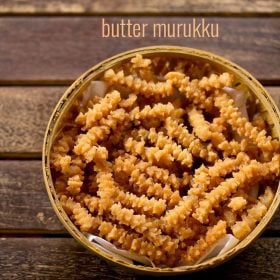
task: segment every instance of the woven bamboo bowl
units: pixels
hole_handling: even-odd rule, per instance
[[[255,240],[263,231],[274,215],[280,203],[280,183],[273,201],[266,215],[252,232],[244,239],[233,248],[220,256],[212,258],[199,264],[189,266],[187,269],[173,268],[156,268],[131,264],[117,259],[111,255],[102,251],[86,238],[72,222],[62,208],[58,199],[56,193],[52,179],[50,167],[50,151],[64,116],[70,110],[74,100],[80,96],[91,81],[97,79],[105,71],[131,59],[137,53],[151,57],[157,55],[161,55],[176,56],[204,61],[209,63],[218,70],[233,73],[239,82],[247,86],[248,90],[259,100],[262,107],[262,111],[271,127],[272,135],[280,139],[280,112],[271,97],[257,80],[245,70],[239,66],[217,55],[204,51],[200,50],[174,46],[154,46],[131,50],[112,57],[94,66],[77,79],[66,91],[58,103],[53,112],[46,130],[43,147],[43,157],[42,159],[44,179],[47,192],[52,205],[58,217],[67,230],[76,240],[90,251],[97,255],[114,264],[141,274],[147,274],[160,276],[167,275],[175,275],[194,272],[216,266],[228,260],[239,253]]]

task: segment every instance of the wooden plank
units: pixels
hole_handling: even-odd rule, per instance
[[[1,113],[0,118],[0,156],[6,157],[8,152],[19,157],[22,154],[29,154],[34,153],[38,156],[41,152],[43,140],[44,132],[46,128],[48,120],[55,105],[67,87],[0,87],[0,109]],[[280,87],[267,87],[268,90],[272,95],[280,108]]]
[[[20,230],[24,230],[28,232],[37,231],[64,231],[63,227],[60,223],[55,213],[50,204],[44,185],[42,176],[41,161],[0,161],[0,194],[1,198],[0,205],[0,231],[7,231],[11,230],[15,231]]]
[[[73,80],[86,70],[100,61],[120,52],[139,47],[158,44],[186,46],[210,51],[221,55],[241,65],[259,79],[274,82],[279,81],[280,66],[279,62],[280,56],[278,36],[280,28],[280,19],[273,17],[251,17],[247,18],[229,17],[205,17],[206,23],[219,24],[219,38],[196,37],[188,38],[153,38],[153,23],[176,24],[193,24],[193,17],[130,17],[132,23],[148,24],[145,38],[102,38],[101,17],[75,17],[0,17],[0,37],[5,39],[0,41],[0,84],[29,83],[67,83]],[[105,17],[106,22],[115,23],[120,23],[121,19],[127,20],[129,17]],[[197,22],[201,22],[202,18],[196,18]]]
[[[59,14],[63,13],[76,14],[84,14],[119,13],[123,14],[136,13],[184,13],[188,14],[199,13],[223,13],[221,14],[228,13],[259,13],[263,14],[279,12],[280,8],[279,1],[275,0],[259,0],[255,1],[245,0],[235,0],[220,1],[216,0],[212,1],[202,0],[186,0],[180,1],[158,0],[144,0],[140,1],[122,0],[115,1],[103,0],[92,1],[88,0],[82,0],[78,1],[72,0],[65,0],[59,1],[51,0],[47,1],[39,0],[16,0],[12,1],[8,0],[2,0],[0,6],[0,14],[34,14],[38,13],[43,14]]]
[[[0,238],[1,253],[0,256],[0,269],[1,279],[110,279],[133,279],[132,274],[121,269],[114,270],[112,266],[108,264],[104,261],[90,253],[79,244],[70,238]]]
[[[42,176],[41,161],[28,160],[30,161],[4,160],[6,161],[0,161],[0,195],[1,199],[0,204],[0,232],[3,231],[37,231],[45,232],[52,231],[63,231],[63,227],[58,220],[50,204],[45,188]],[[271,234],[271,231],[280,231],[280,212],[279,210],[273,221],[269,225],[267,229]]]
[[[147,279],[147,276],[139,276],[135,277],[134,273],[128,272],[119,268],[115,271],[115,267],[109,264],[90,253],[75,241],[69,238],[0,238],[1,251],[0,258],[0,273],[4,279],[34,279],[93,279]],[[253,279],[274,280],[279,279],[280,267],[279,268],[280,254],[280,238],[261,238],[256,242],[235,258],[216,268],[194,274],[188,275],[187,279],[216,279],[218,275],[225,275],[227,280],[246,279]],[[185,279],[187,275],[183,275],[167,279]],[[149,276],[148,279],[159,279]]]
[[[20,153],[40,153],[42,148],[44,134],[48,120],[56,104],[66,88],[64,87],[0,87],[0,108],[1,113],[0,120],[0,154],[5,152]]]

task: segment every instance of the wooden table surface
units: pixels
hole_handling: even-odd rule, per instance
[[[119,1],[99,0],[64,1],[22,0],[0,0],[0,7],[0,246],[0,279],[132,279],[141,277],[120,269],[116,270],[110,265],[90,253],[70,237],[58,220],[50,205],[43,183],[41,165],[41,151],[44,132],[51,113],[57,101],[73,80],[86,70],[101,60],[125,50],[142,46],[161,44],[189,46],[215,52],[241,65],[259,79],[280,107],[280,0],[239,1],[230,0],[222,1],[193,0],[185,1],[154,0],[136,1],[123,0]],[[187,279],[200,279],[204,277],[215,277],[229,279],[280,279],[280,211],[259,239],[237,257],[225,264],[211,270],[190,275]],[[219,24],[220,34],[219,38],[154,38],[148,33],[145,39],[133,39],[101,38],[100,24],[102,16],[109,21],[118,21],[123,18],[145,23],[163,22],[180,23],[187,22],[194,18],[208,20]]]

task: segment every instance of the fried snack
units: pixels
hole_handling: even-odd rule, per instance
[[[186,186],[189,182],[189,177],[187,172],[184,172],[183,177],[184,178],[179,178],[174,174],[170,174],[170,171],[169,173],[168,169],[161,168],[152,165],[152,166],[147,167],[145,171],[149,177],[150,177],[159,182],[164,183],[169,185],[175,190],[177,190],[182,187]],[[141,163],[141,161],[139,164],[140,167]]]
[[[64,175],[62,175],[56,178],[55,179],[54,184],[56,191],[56,192],[59,198],[62,195],[66,195],[67,193],[67,189],[66,191],[67,185],[67,177]]]
[[[270,205],[274,197],[274,195],[270,187],[266,187],[264,194],[262,195],[258,198],[258,202],[252,206],[247,210],[247,213],[242,216],[242,221],[237,221],[231,228],[233,233],[236,238],[241,239],[242,239],[248,235],[256,225],[257,221],[258,223],[266,213],[268,208]]]
[[[51,149],[50,163],[55,189],[63,209],[80,231],[100,236],[120,248],[150,258],[157,266],[172,267],[199,263],[206,255],[228,233],[241,240],[251,233],[267,212],[274,198],[280,175],[280,142],[270,136],[270,127],[259,111],[258,102],[253,101],[250,94],[235,96],[226,87],[233,87],[235,77],[229,73],[217,73],[211,65],[176,57],[145,57],[138,54],[130,60],[104,72],[96,83],[102,84],[102,92],[98,93],[99,97],[87,97],[75,100],[73,107],[59,131]],[[246,106],[240,104],[236,99],[246,101]],[[252,106],[247,115],[246,107]]]
[[[81,188],[83,184],[83,176],[81,175],[75,175],[71,177],[70,176],[67,183],[68,185],[67,189],[70,193],[74,195],[79,193],[81,190]]]
[[[130,113],[130,118],[133,122],[134,121],[149,119],[155,119],[159,118],[164,120],[167,116],[169,116],[173,113],[175,109],[172,103],[168,102],[170,103],[164,104],[160,104],[162,103],[155,104],[152,108],[150,105],[146,105],[141,111],[139,107],[135,107]]]
[[[238,189],[246,187],[246,185],[255,182],[255,183],[262,179],[264,179],[269,176],[273,176],[274,175],[279,176],[280,170],[280,155],[275,155],[270,163],[261,163],[253,160],[248,164],[242,166],[238,172],[233,173],[233,177],[224,181],[217,187],[210,192],[206,194],[204,199],[199,202],[199,206],[196,210],[192,216],[202,223],[208,222],[208,215],[213,208],[226,199],[233,193]]]
[[[102,215],[104,211],[108,211],[113,204],[114,202],[114,198],[116,197],[117,193],[117,189],[116,184],[113,178],[112,173],[104,171],[101,171],[97,173],[96,178],[98,186],[98,190],[97,193],[100,198],[99,207],[99,214]]]
[[[59,199],[62,205],[62,206],[68,215],[71,215],[71,218],[77,226],[79,226],[81,231],[84,232],[94,232],[99,226],[101,222],[101,220],[99,217],[95,217],[88,213],[87,209],[81,206],[81,204],[74,201],[70,198],[64,195]]]
[[[74,141],[76,129],[70,129],[61,137],[59,139],[53,147],[53,152],[50,159],[51,165],[56,171],[60,171],[64,175],[68,177],[67,182],[68,187],[66,188],[70,193],[75,195],[80,192],[84,177],[84,172],[83,170],[85,166],[84,162],[79,158],[73,156],[67,155],[73,147],[75,142]]]
[[[172,191],[171,187],[167,184],[163,186],[159,183],[153,182],[155,181],[151,178],[143,174],[140,174],[139,170],[136,170],[132,173],[129,181],[130,181],[134,187],[134,191],[140,194],[144,192],[145,193],[150,197],[153,196],[157,199],[163,199],[168,201],[169,205],[175,205],[179,202],[181,197],[180,196],[179,191]]]
[[[170,72],[165,75],[165,78],[178,88],[179,92],[186,96],[187,99],[200,108],[206,109],[208,110],[212,110],[213,108],[214,101],[212,97],[207,97],[206,92],[202,89],[198,87],[198,80],[192,80],[191,82],[189,77],[182,73],[176,72]]]
[[[187,217],[189,217],[189,216],[193,209],[193,207],[197,201],[197,197],[195,196],[185,196],[179,202],[174,208],[168,211],[162,219],[164,226],[164,228],[168,231],[169,231],[174,228],[179,224],[182,224]]]
[[[264,152],[279,152],[280,148],[280,143],[276,140],[272,140],[272,136],[266,136],[267,132],[264,130],[259,131],[257,127],[254,127],[245,117],[244,118],[238,108],[234,106],[234,100],[230,98],[227,94],[222,94],[217,96],[214,104],[220,108],[221,115],[235,130],[240,136],[249,138],[251,140]]]
[[[245,151],[247,147],[247,143],[245,139],[240,142],[233,140],[227,141],[223,133],[215,131],[212,131],[213,127],[209,122],[205,120],[201,110],[196,110],[195,108],[191,108],[188,113],[190,122],[197,137],[203,141],[211,140],[212,144],[220,150],[224,151],[224,157],[231,155],[237,155],[240,151]]]
[[[117,125],[123,122],[128,118],[128,114],[122,109],[118,109],[112,112],[106,117],[108,118],[103,118],[99,120],[100,125],[92,127],[88,130],[86,134],[80,134],[77,140],[77,144],[75,146],[73,150],[77,155],[83,155],[83,156],[87,162],[90,162],[97,159],[106,160],[107,158],[107,152],[104,147],[101,147],[96,143],[105,139],[108,134],[116,129]]]
[[[140,93],[144,95],[146,97],[150,97],[154,95],[162,97],[170,96],[173,92],[172,82],[168,80],[165,82],[159,82],[155,83],[151,81],[149,82],[146,81],[132,75],[125,76],[124,71],[122,70],[115,73],[114,69],[110,69],[106,71],[104,75],[104,79],[109,85],[118,84],[127,86],[131,91],[139,94]]]
[[[110,222],[102,222],[99,228],[99,235],[106,238],[109,241],[113,242],[113,244],[122,248],[136,253],[142,256],[146,256],[150,258],[154,262],[157,264],[164,263],[167,261],[167,257],[162,248],[156,248],[153,243],[146,240],[146,238],[140,236],[135,233],[130,233],[125,229]]]
[[[137,54],[131,59],[132,67],[133,68],[141,68],[145,69],[149,67],[150,66],[152,62],[151,59],[141,57],[143,56],[139,54]]]
[[[94,104],[94,106],[93,107],[88,109],[88,110],[85,114],[81,113],[76,117],[75,122],[80,125],[86,127],[84,128],[88,129],[95,125],[97,121],[107,116],[110,112],[116,108],[121,99],[120,93],[115,90],[110,93],[106,94],[104,98],[101,99],[100,103]]]
[[[206,191],[211,190],[219,185],[223,181],[223,177],[232,172],[238,169],[241,165],[249,162],[249,157],[245,153],[241,152],[237,156],[236,158],[225,158],[224,160],[220,160],[216,161],[214,165],[208,168],[206,168],[203,164],[200,168],[196,169],[195,173],[193,177],[192,186],[188,192],[188,194],[192,195],[196,195],[203,196]]]
[[[52,150],[50,161],[52,166],[56,171],[61,171],[64,175],[68,170],[71,162],[71,158],[68,154],[74,146],[75,142],[76,133],[77,133],[75,129],[71,129],[66,131],[65,130],[64,134],[60,135],[55,144],[53,145]]]
[[[110,208],[111,214],[113,218],[114,219],[115,219],[121,224],[128,226],[132,229],[139,233],[143,233],[149,230],[156,230],[156,222],[154,221],[149,220],[145,215],[134,214],[134,211],[131,209],[123,208],[120,203],[116,203],[118,204],[113,204]]]
[[[139,155],[144,160],[146,160],[151,163],[157,165],[157,164],[161,164],[164,166],[168,166],[173,163],[174,159],[174,157],[169,153],[170,151],[170,147],[161,149],[157,147],[146,147],[145,145],[145,141],[137,141],[132,139],[134,138],[129,137],[125,142],[124,144],[126,152],[129,152],[133,154],[131,155]]]
[[[205,77],[205,76],[199,81],[198,85],[199,87],[208,91],[212,89],[220,89],[226,86],[230,87],[233,83],[233,76],[226,72],[223,73],[219,75],[215,74],[211,74],[209,77]]]
[[[209,248],[223,237],[226,233],[226,222],[222,221],[219,221],[216,225],[208,229],[208,230],[205,235],[205,236],[200,237],[200,238],[194,245],[189,247],[182,257],[186,264],[192,264],[194,263],[201,258],[208,248]]]
[[[82,202],[83,202],[90,212],[90,213],[95,214],[97,214],[99,209],[100,199],[101,198],[89,195],[85,195],[83,198]]]
[[[137,213],[145,214],[160,215],[164,212],[166,208],[166,204],[165,200],[161,199],[157,200],[153,197],[149,199],[147,196],[143,195],[139,197],[135,194],[123,191],[116,183],[112,182],[110,173],[104,174],[99,173],[97,183],[98,181],[99,190],[97,191],[98,197],[89,195],[81,192],[78,196],[75,196],[75,199],[79,202],[83,204],[88,208],[91,213],[97,213],[101,207],[100,203],[103,203],[104,207],[103,211],[110,209],[111,205],[114,202],[120,202],[122,206],[134,208]],[[56,181],[56,185],[64,185],[63,178]],[[100,183],[101,179],[108,185],[108,189],[104,189],[104,185]],[[105,204],[103,200],[105,199]],[[106,175],[106,179],[104,178]]]
[[[186,172],[185,177],[187,178],[179,178],[174,174],[170,174],[169,170],[167,169],[152,165],[151,163],[141,160],[134,156],[132,155],[126,154],[123,156],[121,156],[115,159],[114,169],[117,173],[122,171],[128,174],[129,175],[131,175],[133,171],[138,169],[141,173],[145,173],[150,177],[156,181],[159,182],[167,184],[171,186],[176,190],[180,188],[182,185],[186,184],[188,177]]]
[[[246,206],[247,202],[247,200],[245,198],[239,196],[231,198],[230,203],[229,201],[228,207],[232,209],[234,211],[238,211]]]
[[[118,157],[115,161],[114,168],[115,172],[119,173],[122,172],[129,176],[129,181],[134,187],[134,191],[139,193],[144,192],[149,196],[153,195],[157,198],[162,198],[166,200],[172,201],[174,202],[179,200],[180,196],[178,191],[173,192],[168,182],[164,182],[164,184],[157,183],[152,176],[148,177],[149,173],[148,171],[151,163],[143,161],[139,161],[137,164],[137,158],[133,156],[125,157]],[[156,167],[156,170],[160,170],[162,173],[166,170],[162,168]]]
[[[169,154],[170,154],[174,157],[173,158],[181,162],[181,164],[190,167],[192,166],[193,161],[191,153],[186,149],[181,149],[183,148],[167,136],[164,135],[163,132],[156,132],[155,128],[151,128],[149,131],[142,129],[139,130],[139,133],[147,136],[143,138],[146,138],[152,142],[157,148],[168,150]]]
[[[233,211],[233,210],[226,207],[223,210],[223,212],[222,217],[225,222],[226,220],[226,222],[229,227],[233,226],[236,222],[237,218],[237,213]]]
[[[123,99],[119,104],[119,107],[127,109],[127,110],[132,109],[132,108],[136,103],[137,99],[137,95],[135,94],[129,94],[129,97],[127,99]]]
[[[95,126],[88,130],[87,134],[82,134],[78,137],[77,142],[77,143],[74,148],[74,152],[78,155],[86,154],[92,147],[92,146],[97,144],[98,141],[103,140],[104,140],[106,136],[110,133],[110,129],[108,126],[102,125],[104,126]]]
[[[201,142],[200,139],[196,138],[193,134],[189,133],[187,128],[183,126],[183,124],[178,122],[178,120],[168,117],[165,122],[165,127],[167,130],[167,135],[177,140],[179,144],[181,144],[184,148],[188,148],[188,149],[194,156],[199,157],[208,161],[209,162],[213,162],[218,159],[218,157],[217,152],[213,150],[212,144],[206,144]]]
[[[152,60],[151,59],[143,58],[142,55],[138,54],[136,54],[136,56],[131,59],[131,65],[128,66],[128,72],[130,72],[140,77],[140,78],[149,82],[149,81],[153,81],[156,79],[155,74],[153,70]],[[126,70],[125,68],[124,71]]]
[[[116,200],[120,202],[123,206],[128,207],[135,209],[136,212],[140,212],[141,214],[145,214],[150,215],[148,214],[156,215],[160,216],[165,210],[166,208],[166,204],[165,200],[161,199],[158,199],[158,200],[153,197],[149,199],[146,195],[142,195],[139,197],[136,195],[132,193],[121,191],[119,191]]]
[[[200,80],[194,79],[190,81],[189,77],[182,73],[174,72],[170,72],[165,75],[165,80],[169,81],[178,88],[179,92],[185,95],[187,99],[200,108],[209,111],[213,110],[214,101],[214,97],[205,92],[213,89],[217,89],[222,88],[225,86],[230,86],[233,82],[232,76],[228,73],[224,73],[219,76],[212,74],[208,77],[204,77]]]
[[[132,229],[141,234],[146,238],[153,243],[155,247],[161,247],[165,252],[172,253],[177,249],[178,245],[178,240],[174,240],[169,236],[162,235],[160,229],[158,229],[158,220],[152,220],[148,218],[144,215],[135,215],[132,209],[123,208],[120,203],[116,204],[113,204],[111,208],[111,213],[114,218],[121,224],[128,226]]]
[[[94,145],[87,151],[83,154],[83,156],[86,162],[88,163],[92,161],[98,162],[99,161],[103,161],[107,159],[108,157],[108,153],[107,148],[99,145]],[[77,151],[77,153],[80,153],[80,151]]]
[[[211,133],[210,126],[209,122],[205,121],[205,120],[201,111],[196,110],[196,108],[191,108],[188,113],[189,117],[190,124],[192,125],[194,132],[198,138],[205,142],[206,141],[210,139],[211,139]]]

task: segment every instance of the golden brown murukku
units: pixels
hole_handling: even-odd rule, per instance
[[[59,132],[53,145],[50,157],[54,185],[63,208],[72,221],[81,231],[100,236],[118,247],[149,258],[158,266],[167,266],[190,265],[198,262],[227,234],[231,234],[240,240],[247,236],[256,226],[267,212],[274,198],[280,173],[280,143],[269,134],[269,125],[258,111],[258,103],[253,101],[254,112],[245,112],[231,95],[225,91],[223,87],[234,87],[234,76],[229,73],[216,73],[208,63],[204,65],[183,58],[161,57],[148,58],[138,54],[131,60],[113,69],[108,69],[100,78],[106,92],[104,97],[92,97],[86,101],[77,100],[64,125]],[[248,108],[253,99],[244,94]]]

